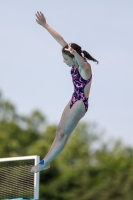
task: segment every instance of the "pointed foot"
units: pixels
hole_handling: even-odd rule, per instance
[[[45,165],[44,162],[44,160],[43,160],[35,166],[32,167],[31,170],[32,173],[37,173],[43,170],[45,170],[49,168],[50,168],[50,164]]]

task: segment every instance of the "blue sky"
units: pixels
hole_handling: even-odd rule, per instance
[[[70,74],[70,68],[65,65],[61,54],[61,47],[44,28],[38,25],[35,20],[35,15],[36,11],[42,11],[47,19],[47,23],[63,36],[66,42],[74,42],[82,46],[82,50],[86,50],[99,61],[99,66],[91,62],[93,77],[90,98],[90,104],[89,109],[86,115],[82,120],[88,122],[95,122],[99,124],[99,128],[105,130],[107,138],[118,138],[122,139],[124,143],[133,145],[133,65],[132,61],[133,55],[133,1],[129,0],[113,1],[100,0],[83,0],[85,1],[69,0],[65,1],[59,0],[52,1],[38,0],[25,0],[21,1],[15,0],[10,1],[5,0],[1,0],[0,5],[0,87],[3,92],[5,98],[13,102],[19,114],[26,115],[30,114],[34,109],[38,109],[46,116],[49,123],[58,123],[63,110],[65,106],[70,99],[73,91],[73,87]]]

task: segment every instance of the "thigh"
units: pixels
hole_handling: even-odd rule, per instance
[[[65,134],[70,135],[73,131],[82,117],[84,116],[86,112],[85,111],[85,107],[83,101],[79,100],[77,101],[76,101],[69,111],[68,111],[66,116],[62,119],[61,124],[62,130],[64,133]]]
[[[61,117],[60,121],[57,127],[57,131],[60,131],[58,130],[62,129],[63,120],[64,122],[70,109],[70,102],[71,102],[70,100],[64,109],[62,114]]]

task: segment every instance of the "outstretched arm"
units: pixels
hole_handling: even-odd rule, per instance
[[[43,14],[42,12],[37,12],[36,17],[37,17],[36,22],[44,27],[53,37],[62,47],[66,46],[67,44],[61,35],[58,33],[46,23],[46,19]]]

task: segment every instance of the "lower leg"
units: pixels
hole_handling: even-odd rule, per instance
[[[54,140],[48,152],[45,157],[48,156],[55,146],[57,144],[58,140],[57,135],[54,139]]]
[[[57,136],[56,137],[49,151],[45,157],[44,156],[45,164],[49,164],[59,153],[63,150],[66,144],[69,137],[68,136],[64,136],[61,138]]]
[[[63,150],[66,144],[69,137],[70,136],[65,137],[67,136],[63,136],[61,139],[59,136],[55,136],[57,137],[55,138],[53,143],[49,151],[41,163],[42,164],[37,164],[36,166],[32,167],[31,172],[35,173],[40,171],[43,170],[47,169],[51,166],[50,165],[49,163]]]

